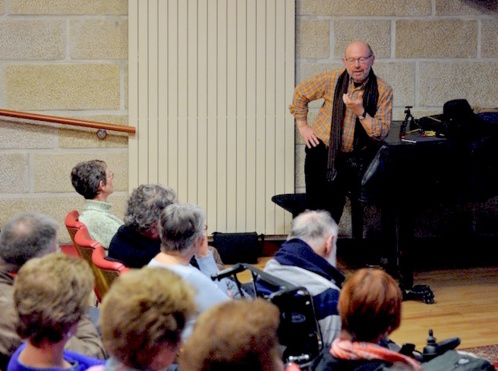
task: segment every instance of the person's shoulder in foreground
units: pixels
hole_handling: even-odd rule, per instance
[[[98,359],[68,350],[64,350],[63,353],[64,359],[69,362],[72,366],[69,370],[78,371],[83,371],[88,369],[92,367],[103,367],[105,363],[105,360]],[[36,367],[32,367],[24,365],[19,359],[19,354],[26,346],[26,344],[22,344],[16,351],[13,355],[11,361],[8,366],[6,371],[32,371],[41,370],[43,369]],[[56,371],[68,370],[67,368],[48,367],[42,370],[51,370]]]

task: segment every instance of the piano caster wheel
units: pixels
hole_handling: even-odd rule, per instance
[[[427,304],[434,304],[434,295],[432,291],[428,285],[416,285],[407,290],[402,290],[403,294],[403,300],[423,300]]]

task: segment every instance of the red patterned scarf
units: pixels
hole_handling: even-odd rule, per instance
[[[373,343],[363,342],[352,342],[349,340],[343,340],[338,338],[333,341],[330,349],[330,353],[334,358],[344,360],[380,360],[388,362],[392,364],[401,363],[409,365],[416,371],[421,371],[422,368],[419,362],[414,359]]]

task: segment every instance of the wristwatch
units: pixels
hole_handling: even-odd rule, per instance
[[[362,114],[358,117],[360,121],[361,120],[362,120],[366,118],[367,112],[365,109]]]

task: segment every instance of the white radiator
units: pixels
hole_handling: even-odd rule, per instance
[[[295,160],[294,125],[288,107],[292,100],[295,70],[295,0],[129,0],[129,123],[137,128],[137,134],[130,138],[129,162],[130,170],[129,191],[142,183],[157,183],[170,186],[176,190],[180,201],[197,204],[206,210],[209,233],[215,231],[230,232],[255,231],[269,235],[288,233],[292,216],[271,201],[273,195],[294,192]]]

